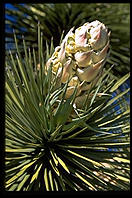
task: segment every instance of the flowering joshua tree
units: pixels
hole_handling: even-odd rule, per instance
[[[52,42],[50,51],[46,51],[47,56],[44,61],[43,44],[43,38],[40,34],[40,26],[38,26],[38,52],[26,48],[26,44],[23,38],[24,58],[20,52],[15,35],[16,50],[17,48],[16,59],[11,52],[6,62],[7,73],[6,78],[6,170],[5,184],[6,190],[13,191],[20,191],[18,190],[28,191],[32,190],[39,191],[73,191],[91,190],[95,191],[102,190],[129,190],[129,108],[123,105],[125,96],[129,90],[120,93],[115,98],[111,99],[112,93],[124,82],[129,78],[129,73],[115,83],[114,79],[109,79],[109,70],[104,70],[104,66],[109,50],[110,34],[104,24],[96,20],[90,23],[86,23],[82,26],[76,29],[72,28],[67,34],[59,46],[54,49]],[[120,111],[115,109],[120,105]]]
[[[61,45],[61,46],[56,47],[55,51],[52,56],[47,63],[47,68],[52,63],[53,65],[52,70],[54,74],[58,77],[60,83],[66,83],[70,79],[67,90],[65,98],[69,98],[74,92],[76,85],[77,87],[77,97],[75,101],[80,106],[83,100],[87,98],[87,91],[95,85],[96,85],[98,80],[102,73],[103,66],[106,59],[107,53],[109,46],[109,38],[110,34],[104,24],[96,20],[90,23],[86,23],[82,26],[76,29],[74,34],[72,28],[65,37]]]

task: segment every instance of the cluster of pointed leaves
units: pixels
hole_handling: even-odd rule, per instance
[[[24,38],[23,41],[24,55],[20,53],[16,37],[15,38],[16,47],[17,51],[15,57],[9,52],[6,63],[6,80],[5,84],[6,96],[6,112],[5,119],[6,132],[5,147],[6,151],[5,162],[5,188],[9,191],[28,191],[32,190],[37,191],[74,191],[125,190],[129,190],[129,108],[123,105],[119,110],[115,110],[118,106],[125,103],[124,95],[125,97],[129,90],[122,92],[112,99],[110,95],[129,77],[129,73],[116,82],[112,80],[108,83],[109,73],[108,69],[101,78],[99,85],[91,90],[93,96],[88,104],[80,109],[74,109],[73,103],[76,95],[76,90],[69,99],[65,100],[65,95],[68,83],[58,89],[54,89],[56,82],[56,77],[51,84],[52,66],[49,69],[47,75],[45,73],[45,63],[54,51],[52,41],[50,49],[46,49],[47,57],[45,58],[43,54],[43,35],[40,36],[40,26],[38,29],[38,52],[33,49],[27,48]],[[70,117],[73,108],[76,113],[76,118]],[[38,61],[41,67],[38,68]],[[57,108],[53,107],[57,104]]]
[[[48,41],[49,44],[52,36],[54,39],[54,45],[57,46],[59,45],[59,41],[63,30],[64,30],[66,35],[68,30],[74,26],[77,27],[83,24],[88,21],[90,22],[96,19],[100,21],[110,28],[112,32],[111,37],[111,46],[112,44],[111,55],[108,61],[108,68],[112,63],[117,64],[117,66],[113,68],[114,74],[119,77],[125,75],[130,69],[129,63],[130,51],[129,43],[130,31],[130,7],[129,3],[82,3],[80,4],[76,3],[48,4],[44,3],[42,4],[23,4],[25,5],[17,4],[13,4],[15,9],[10,9],[6,8],[6,33],[7,43],[9,47],[14,46],[13,33],[11,32],[14,28],[16,31],[16,35],[20,44],[22,44],[22,40],[21,35],[24,34],[27,45],[30,46],[37,47],[37,25],[39,20],[40,22],[44,37],[44,42]],[[21,50],[24,48],[22,46]],[[30,32],[30,34],[27,33]]]

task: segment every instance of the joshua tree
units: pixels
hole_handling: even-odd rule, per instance
[[[45,45],[45,38],[41,23],[41,20],[38,24],[37,35],[38,40],[36,46],[32,47],[31,42],[26,42],[27,37],[22,36],[22,44],[17,36],[17,31],[14,35],[15,47],[15,51],[7,52],[5,65],[6,71],[6,80],[5,85],[6,100],[5,125],[6,129],[5,138],[5,147],[6,151],[5,162],[5,188],[9,191],[28,191],[32,190],[39,191],[86,191],[129,190],[129,138],[130,128],[129,124],[130,110],[125,98],[129,98],[129,89],[119,93],[114,98],[113,95],[124,82],[130,77],[129,72],[117,80],[111,73],[114,67],[107,59],[111,60],[110,50],[112,30],[109,30],[109,26],[97,20],[91,21],[81,22],[78,27],[67,30],[67,34],[60,37],[57,46],[54,47],[53,39],[50,44]],[[57,5],[42,5],[37,4],[30,6],[29,12],[35,12],[37,16],[43,14],[33,9],[48,7],[47,12],[59,6]],[[71,3],[64,5],[70,9],[74,9],[70,7]],[[103,4],[104,8],[107,5]],[[22,6],[18,5],[19,9]],[[91,4],[94,8],[94,4]]]

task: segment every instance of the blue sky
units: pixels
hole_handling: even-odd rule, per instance
[[[8,9],[12,8],[10,9],[16,9],[12,4],[6,3],[5,6],[5,8],[10,8]],[[18,4],[21,5],[25,5],[23,4]]]

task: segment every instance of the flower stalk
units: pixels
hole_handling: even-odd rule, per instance
[[[76,29],[73,34],[73,27],[67,34],[60,45],[56,47],[54,52],[50,59],[47,61],[46,68],[48,69],[52,63],[52,67],[53,75],[57,76],[59,80],[60,84],[64,84],[70,79],[67,90],[65,98],[69,98],[73,93],[76,86],[77,86],[77,96],[81,98],[85,98],[86,91],[90,89],[97,84],[98,80],[101,75],[104,63],[105,63],[108,52],[109,46],[109,41],[110,33],[107,28],[104,24],[96,20],[90,23],[86,23],[80,27]]]

